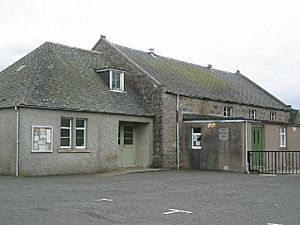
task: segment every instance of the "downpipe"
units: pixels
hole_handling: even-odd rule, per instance
[[[179,140],[179,96],[177,93],[176,100],[176,146],[177,162],[177,170],[181,169],[180,168],[180,157]]]
[[[16,157],[15,161],[16,159],[15,170],[15,176],[19,177],[19,129],[20,115],[19,110],[17,106],[15,106],[16,118]]]

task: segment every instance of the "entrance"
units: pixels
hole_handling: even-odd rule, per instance
[[[135,128],[133,125],[127,124],[125,125],[121,125],[119,126],[118,137],[118,167],[126,168],[127,167],[135,167]]]
[[[263,128],[262,126],[253,126],[252,129],[252,151],[254,151],[253,153],[252,162],[252,166],[257,167],[262,166],[263,164],[263,156],[261,153],[263,150],[264,141]],[[259,169],[258,167],[257,169]]]

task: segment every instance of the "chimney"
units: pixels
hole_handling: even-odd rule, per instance
[[[240,74],[240,70],[237,70],[236,73],[239,74]]]
[[[212,70],[212,64],[208,64],[207,67],[208,69]]]
[[[150,54],[154,54],[154,48],[149,48],[149,52]]]
[[[103,39],[106,39],[106,36],[104,35],[99,36]]]

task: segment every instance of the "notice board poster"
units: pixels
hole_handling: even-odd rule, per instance
[[[53,148],[53,128],[49,126],[32,126],[32,152],[52,152]]]

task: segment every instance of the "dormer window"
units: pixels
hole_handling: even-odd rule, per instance
[[[110,70],[109,73],[109,84],[110,90],[118,92],[123,92],[124,90],[124,72],[122,71],[114,70]]]

